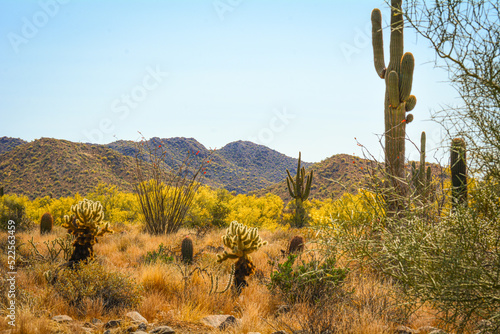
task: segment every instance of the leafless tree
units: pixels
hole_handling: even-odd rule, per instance
[[[437,0],[433,1],[409,0],[403,11],[408,23],[425,39],[430,42],[431,47],[437,52],[436,64],[448,70],[450,81],[461,97],[462,103],[457,106],[447,106],[442,110],[435,112],[434,118],[444,126],[452,137],[463,137],[468,143],[473,170],[483,177],[496,180],[500,180],[500,6],[498,0]]]

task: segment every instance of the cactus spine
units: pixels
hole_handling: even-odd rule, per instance
[[[450,163],[452,182],[452,201],[453,209],[460,205],[467,205],[467,182],[466,159],[466,145],[464,140],[460,138],[456,138],[452,140],[451,146]]]
[[[49,233],[52,231],[53,223],[53,219],[52,215],[48,212],[41,217],[40,228],[40,234],[44,234]]]
[[[67,228],[69,233],[73,234],[76,238],[73,244],[74,250],[69,262],[71,267],[76,263],[83,261],[92,260],[94,255],[93,250],[93,246],[97,241],[97,237],[104,235],[106,233],[112,233],[113,231],[109,229],[109,223],[102,227],[104,216],[103,208],[101,202],[95,202],[85,199],[77,204],[71,207],[72,216],[65,215],[62,227]]]
[[[194,250],[193,246],[193,242],[191,238],[187,237],[185,237],[182,242],[181,245],[181,256],[182,262],[188,264],[192,263],[193,259]]]
[[[389,199],[388,206],[389,212],[393,214],[401,210],[403,203],[398,199],[405,195],[406,189],[404,181],[405,173],[404,169],[405,153],[406,124],[410,123],[413,119],[413,114],[405,115],[416,106],[416,97],[411,94],[414,64],[414,56],[409,52],[403,54],[403,17],[401,9],[402,0],[391,0],[391,20],[390,53],[389,63],[386,69],[384,58],[382,24],[382,17],[379,9],[374,9],[371,14],[372,28],[372,41],[374,56],[374,63],[376,71],[380,78],[385,79],[386,88],[384,108],[385,126],[385,158],[386,172],[389,179],[389,184],[395,189],[395,197]]]
[[[235,265],[234,278],[234,286],[237,292],[240,293],[242,289],[249,285],[244,278],[254,273],[255,269],[255,266],[251,260],[250,253],[254,252],[263,246],[267,244],[267,242],[261,240],[257,228],[250,228],[233,220],[222,239],[223,244],[231,250],[231,252],[226,251],[221,255],[217,255],[217,262],[222,262],[228,259],[238,259]]]
[[[296,176],[295,177],[295,182],[288,169],[286,170],[288,175],[287,178],[287,185],[289,192],[290,196],[295,200],[295,210],[294,221],[295,227],[302,227],[305,225],[306,215],[305,210],[303,206],[303,202],[308,198],[310,192],[313,176],[313,170],[306,176],[305,168],[300,166],[301,164],[301,154],[299,151],[299,156]]]

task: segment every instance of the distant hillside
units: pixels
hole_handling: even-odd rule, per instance
[[[139,151],[137,142],[129,141],[119,141],[106,145],[98,145],[75,143],[69,141],[45,138],[29,142],[7,138],[4,147],[10,148],[0,156],[0,186],[4,186],[6,193],[14,193],[26,195],[32,198],[49,195],[56,197],[72,195],[77,192],[84,194],[93,189],[100,182],[117,185],[119,189],[131,191],[134,183],[135,158]],[[287,168],[294,173],[297,160],[261,145],[242,141],[231,143],[218,150],[211,152],[193,138],[171,138],[165,139],[153,138],[143,143],[140,147],[155,149],[165,154],[165,161],[171,168],[176,169],[188,155],[195,155],[199,158],[211,160],[203,182],[212,186],[225,188],[236,193],[245,193],[269,187],[285,177]],[[309,162],[303,165],[310,166]],[[142,156],[147,160],[147,156]]]
[[[55,197],[73,195],[77,192],[84,194],[93,189],[99,182],[103,182],[117,185],[122,190],[132,191],[131,185],[134,178],[133,173],[134,163],[132,159],[104,146],[75,143],[68,141],[45,138],[19,145],[0,156],[0,185],[5,186],[5,192],[26,195],[31,198],[45,196],[51,194]]]
[[[360,186],[360,183],[366,174],[366,167],[369,161],[361,158],[345,154],[338,154],[312,165],[306,169],[306,174],[313,170],[313,180],[309,199],[316,199],[337,198],[341,197],[343,193],[347,192],[355,194]],[[254,192],[257,195],[262,196],[269,192],[278,195],[286,202],[291,200],[288,189],[285,176],[281,181],[265,189]],[[296,172],[297,164],[293,167],[294,175]]]
[[[167,158],[165,161],[170,167],[174,168],[179,165],[189,152],[191,153],[200,151],[199,155],[204,157],[208,155],[208,150],[200,143],[193,138],[184,138],[178,137],[163,139],[156,137],[154,137],[144,142],[144,145],[140,146],[143,153],[147,153],[148,145],[152,152],[156,149],[158,153],[164,153]],[[106,145],[105,146],[121,153],[124,155],[134,158],[138,155],[139,151],[138,147],[142,143],[133,141],[119,140]],[[147,154],[141,158],[148,159]]]
[[[0,155],[11,150],[17,146],[27,143],[24,140],[17,138],[4,137],[6,136],[0,138]]]
[[[209,184],[222,186],[228,190],[238,193],[244,193],[268,187],[281,180],[286,176],[286,168],[296,170],[297,159],[289,157],[269,148],[246,141],[231,142],[219,150],[213,150],[210,160],[206,177]],[[195,153],[199,151],[199,156],[206,158],[211,154],[208,149],[193,138],[183,138],[177,137],[167,139],[153,138],[144,143],[152,149],[158,148],[162,144],[161,149],[165,152],[166,162],[170,167],[175,168],[180,165],[183,159],[187,156],[188,152]],[[116,141],[106,146],[134,158],[138,154],[137,143],[130,141]],[[306,161],[305,166],[311,166]]]
[[[324,199],[329,198],[338,199],[345,193],[357,194],[359,188],[366,186],[365,182],[369,169],[374,167],[375,162],[346,154],[340,154],[333,156],[313,165],[306,169],[306,173],[313,171],[314,174],[309,199]],[[261,196],[270,193],[278,195],[287,203],[291,200],[288,189],[285,177],[279,182],[267,188],[256,191],[251,193]],[[433,178],[442,179],[448,179],[449,175],[443,174],[444,170],[437,164],[425,164],[431,167]],[[407,167],[409,174],[410,170],[411,160]],[[418,169],[418,161],[416,164]]]
[[[114,184],[121,190],[132,191],[134,182],[135,157],[139,152],[138,143],[131,141],[117,141],[107,145],[98,145],[75,143],[69,141],[45,138],[29,142],[18,139],[3,137],[0,141],[0,147],[5,151],[0,156],[0,186],[5,187],[5,192],[26,195],[31,198],[52,195],[56,197],[73,195],[77,192],[84,194],[94,189],[98,183]],[[286,183],[286,169],[295,175],[297,166],[297,160],[261,145],[245,141],[232,142],[218,150],[210,151],[193,138],[176,138],[163,139],[152,138],[139,147],[155,149],[165,154],[165,161],[170,168],[176,169],[188,155],[211,161],[202,182],[211,186],[225,188],[236,193],[248,193],[262,196],[268,193],[273,193],[281,197],[287,203],[290,199]],[[322,199],[329,198],[338,198],[345,192],[356,193],[367,172],[367,166],[374,162],[344,154],[339,154],[314,164],[302,162],[307,171],[315,171],[310,198]],[[431,165],[434,177],[447,178],[437,165]]]

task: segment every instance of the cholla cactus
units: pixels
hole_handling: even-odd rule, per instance
[[[233,220],[222,239],[225,246],[232,250],[232,254],[225,251],[222,255],[218,255],[218,262],[221,262],[227,259],[234,259],[244,257],[248,257],[249,254],[257,250],[268,243],[266,241],[262,241],[258,233],[258,228],[250,228]]]
[[[254,273],[255,267],[249,256],[250,253],[254,252],[263,246],[267,244],[267,242],[261,240],[257,228],[250,228],[235,221],[233,221],[223,237],[222,237],[224,245],[229,248],[231,252],[226,251],[221,255],[217,255],[217,262],[222,262],[228,259],[238,259],[235,266],[235,281],[234,281],[237,292],[241,292],[242,288],[248,285],[248,284],[244,278]]]
[[[62,227],[67,228],[69,232],[76,237],[76,238],[73,244],[74,250],[70,260],[71,265],[74,263],[84,260],[93,259],[93,246],[97,241],[97,237],[104,235],[106,233],[112,233],[113,231],[109,229],[109,223],[102,227],[104,216],[103,208],[101,202],[94,202],[85,198],[84,200],[71,207],[72,216],[65,215]]]

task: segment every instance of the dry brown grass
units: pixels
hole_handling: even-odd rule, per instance
[[[231,292],[209,294],[211,285],[208,273],[220,277],[220,290],[228,280],[231,263],[216,264],[216,253],[206,249],[207,246],[222,247],[221,238],[223,231],[211,231],[202,238],[198,238],[187,229],[173,235],[153,236],[141,233],[140,227],[121,225],[116,234],[101,237],[94,249],[98,262],[110,271],[121,272],[130,275],[134,281],[143,286],[142,300],[136,309],[151,323],[168,324],[177,328],[182,333],[206,333],[207,329],[199,324],[201,318],[213,314],[232,314],[241,320],[241,326],[231,331],[235,333],[259,332],[263,334],[282,329],[287,331],[310,329],[315,326],[330,326],[340,333],[386,333],[404,318],[402,309],[392,297],[393,285],[387,281],[383,281],[368,272],[354,268],[348,276],[344,290],[353,292],[332,299],[319,309],[307,304],[295,305],[290,313],[283,315],[276,315],[277,308],[284,303],[279,297],[270,293],[266,286],[272,270],[269,260],[280,259],[281,251],[287,249],[289,239],[303,231],[261,231],[261,237],[270,243],[251,256],[258,270],[257,274],[249,278],[249,285],[238,297]],[[27,241],[32,237],[39,246],[45,241],[64,236],[65,230],[56,227],[53,233],[40,236],[37,230],[17,234],[18,244],[26,243],[18,251],[25,262],[18,270],[17,283],[17,326],[14,333],[81,333],[80,325],[95,318],[105,321],[118,318],[130,310],[122,309],[107,313],[101,300],[84,299],[78,311],[61,298],[46,280],[43,274],[49,270],[55,270],[62,261],[54,264],[32,261]],[[181,240],[187,235],[192,235],[196,252],[205,251],[198,255],[196,263],[189,266],[164,263],[144,264],[144,255],[155,250],[162,244],[179,256]],[[72,325],[60,325],[49,319],[56,314],[67,314],[78,321]],[[5,233],[0,235],[0,255],[1,273],[5,275],[7,259],[4,245]],[[432,325],[433,318],[412,317],[406,325],[413,326]],[[2,319],[0,323],[0,330],[11,328],[4,318],[6,304],[2,304]],[[308,232],[306,240],[314,239],[314,232]],[[196,267],[205,268],[205,272],[195,271]],[[41,253],[46,255],[46,249],[39,247]],[[308,244],[308,250],[315,248]],[[102,332],[100,327],[95,333]]]

